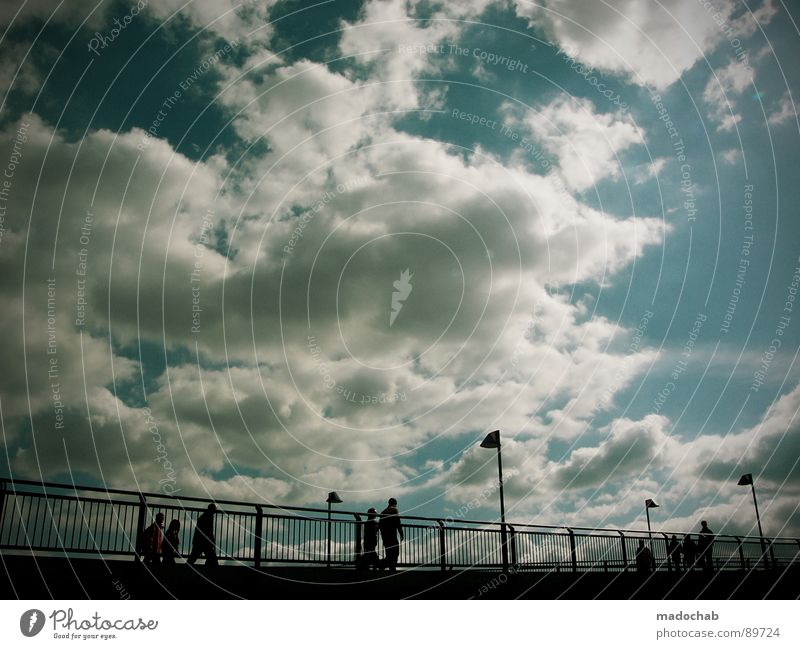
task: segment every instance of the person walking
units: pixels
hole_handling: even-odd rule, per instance
[[[667,545],[668,554],[673,568],[677,572],[681,572],[681,545],[676,536],[673,534]]]
[[[173,519],[170,523],[164,536],[162,544],[162,563],[166,565],[174,565],[176,557],[180,557],[179,547],[180,543],[180,523],[178,519]]]
[[[202,553],[205,557],[206,566],[218,566],[218,561],[215,546],[214,523],[214,516],[217,511],[215,503],[210,503],[205,511],[198,518],[194,533],[192,550],[187,561],[190,565],[195,563]]]
[[[156,565],[160,564],[161,560],[163,533],[162,532],[164,525],[165,515],[159,512],[155,517],[154,522],[144,531],[144,546],[143,550],[144,559],[144,563],[150,565]]]
[[[388,506],[382,511],[379,526],[381,537],[383,543],[385,554],[383,565],[387,567],[390,572],[396,572],[396,568],[399,558],[399,542],[404,540],[404,534],[400,518],[396,499],[390,498],[388,501]]]
[[[363,565],[367,570],[380,567],[377,553],[378,535],[378,531],[379,527],[377,519],[377,513],[375,508],[369,508],[367,512],[367,520],[364,524],[364,544]]]
[[[701,565],[705,571],[710,572],[714,570],[713,557],[713,552],[714,534],[708,526],[706,521],[701,521],[701,527],[699,535],[700,542],[699,545],[699,557]]]

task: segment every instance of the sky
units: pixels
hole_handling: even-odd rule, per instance
[[[690,531],[704,518],[717,533],[757,534],[750,490],[735,484],[743,473],[753,473],[765,535],[800,535],[800,392],[797,357],[800,346],[800,234],[797,215],[800,129],[792,90],[799,87],[798,5],[788,1],[502,0],[158,1],[3,2],[0,45],[0,293],[0,421],[4,440],[1,475],[180,495],[317,506],[335,489],[350,511],[382,506],[394,496],[406,515],[498,520],[496,453],[477,446],[490,430],[501,430],[507,519],[518,523],[643,529],[645,497],[661,505],[651,512],[654,529]]]

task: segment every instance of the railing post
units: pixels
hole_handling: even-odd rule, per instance
[[[777,569],[775,561],[774,552],[774,538],[769,541],[769,543],[770,563],[773,570]]]
[[[626,572],[628,571],[628,563],[627,556],[626,541],[625,536],[623,532],[618,530],[617,532],[620,534],[621,540],[622,557],[623,567],[623,571]]]
[[[256,513],[254,549],[254,564],[257,569],[261,567],[262,544],[263,530],[263,509],[261,505],[255,505]]]
[[[667,565],[667,571],[670,572],[672,571],[671,558],[669,552],[669,538],[667,534],[662,532],[662,536],[664,537],[665,543],[665,561]],[[653,554],[653,559],[655,559],[654,552]],[[663,561],[661,565],[663,566]]]
[[[577,573],[577,558],[576,545],[575,541],[574,532],[569,528],[565,528],[569,535],[570,549],[571,553],[571,557],[572,571]]]
[[[141,557],[144,553],[144,531],[146,518],[147,506],[146,500],[143,494],[139,493],[139,509],[137,521],[136,540],[135,552],[134,554],[136,562],[141,561]]]
[[[734,537],[737,542],[737,546],[740,562],[741,569],[744,570],[746,569],[745,564],[745,560],[742,542],[741,538],[737,536],[738,537]]]
[[[0,537],[2,534],[2,526],[4,515],[4,508],[7,486],[6,480],[2,479],[4,480],[0,480]]]
[[[514,527],[511,525],[508,526],[510,532],[509,539],[510,539],[511,555],[511,564],[516,571],[518,562],[517,558],[516,535]]]
[[[360,515],[356,513],[353,517],[356,519],[354,545],[354,563],[357,568],[361,565],[362,545],[362,524]]]
[[[445,526],[443,520],[436,520],[439,528],[439,545],[440,547],[439,551],[440,567],[442,571],[446,571],[447,566],[446,549],[446,543]]]

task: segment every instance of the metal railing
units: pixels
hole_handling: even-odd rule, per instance
[[[52,554],[142,557],[143,533],[157,513],[164,513],[167,526],[172,519],[180,521],[180,553],[188,555],[197,518],[206,509],[207,499],[0,478],[0,550]],[[495,569],[549,572],[618,572],[635,570],[638,541],[642,539],[652,552],[652,568],[661,572],[696,568],[668,560],[668,542],[672,533],[619,530],[507,523],[508,563],[503,562],[502,529],[498,522],[402,516],[405,540],[400,547],[399,566],[441,569]],[[362,549],[363,513],[337,510],[328,521],[328,510],[236,501],[215,500],[219,510],[215,518],[216,547],[219,559],[258,567],[278,564],[357,565]],[[710,559],[715,570],[779,569],[800,562],[800,540],[789,538],[764,538],[736,536],[716,535]],[[331,549],[328,557],[328,529]]]

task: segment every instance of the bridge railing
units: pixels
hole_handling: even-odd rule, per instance
[[[46,554],[141,557],[143,532],[158,512],[165,514],[165,528],[173,520],[180,522],[180,552],[184,557],[189,553],[197,519],[206,508],[208,499],[20,480],[0,479],[0,550]],[[672,533],[566,527],[519,524],[507,525],[508,561],[504,566],[501,525],[496,522],[402,516],[405,540],[400,547],[399,566],[439,569],[496,569],[550,572],[616,572],[636,570],[636,552],[641,539],[652,551],[652,569],[666,571],[688,568],[668,559],[668,540]],[[329,520],[327,510],[235,501],[215,500],[219,510],[214,520],[217,552],[221,560],[259,566],[287,564],[356,565],[362,550],[363,523],[366,513],[334,511]],[[716,570],[778,569],[800,562],[800,540],[791,538],[765,538],[716,535],[711,557]]]

